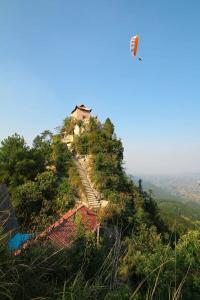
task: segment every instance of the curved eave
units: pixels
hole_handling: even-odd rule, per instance
[[[78,109],[83,111],[90,112],[93,110],[91,109],[83,108],[78,106],[77,105],[71,113],[72,114]]]

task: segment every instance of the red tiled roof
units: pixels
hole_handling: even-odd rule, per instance
[[[56,222],[53,224],[42,233],[41,232],[40,237],[45,237],[45,236],[58,246],[68,246],[73,242],[76,237],[77,233],[77,228],[76,217],[80,218],[80,223],[86,230],[95,231],[98,225],[97,218],[96,214],[85,206],[83,205],[82,205],[77,208],[69,211],[64,215]]]
[[[22,249],[26,249],[37,241],[38,239],[43,238],[52,241],[56,246],[61,247],[69,247],[73,242],[76,238],[77,234],[77,226],[76,219],[80,220],[80,224],[87,230],[94,232],[99,225],[96,214],[93,211],[82,204],[78,207],[74,209],[70,210],[60,218],[60,219],[50,226],[44,231],[36,236],[36,238],[26,243],[19,249],[14,252],[14,256],[20,254]]]

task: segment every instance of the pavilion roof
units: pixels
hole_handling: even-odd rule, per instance
[[[75,108],[72,110],[71,114],[72,113],[78,109],[82,110],[83,111],[91,112],[93,110],[86,107],[84,106],[86,105],[82,104],[78,106],[76,104]]]

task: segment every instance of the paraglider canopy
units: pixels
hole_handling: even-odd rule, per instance
[[[135,58],[137,55],[138,46],[139,40],[139,36],[137,35],[133,36],[132,35],[130,42],[130,49],[131,53]],[[138,60],[141,62],[142,60],[139,56]]]
[[[130,43],[130,50],[133,56],[136,56],[137,52],[138,44],[139,40],[139,36],[137,35],[136,35],[132,37]]]

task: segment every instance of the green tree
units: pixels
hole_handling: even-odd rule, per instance
[[[89,153],[89,140],[88,135],[87,133],[83,133],[80,137],[76,136],[74,142],[74,148],[76,152],[77,153],[83,155],[85,155]]]
[[[19,185],[24,183],[28,180],[33,179],[36,175],[36,174],[44,169],[43,161],[40,155],[26,145],[24,138],[18,135],[19,134],[15,134],[11,136],[2,141],[2,145],[0,148],[0,181],[5,183],[12,189]]]
[[[65,133],[66,134],[72,134],[74,133],[74,129],[75,123],[76,123],[74,119],[70,117],[68,117],[64,119],[62,128],[61,129],[61,134]]]
[[[68,170],[71,165],[72,157],[71,159],[71,154],[66,144],[63,143],[58,140],[54,142],[53,142],[52,146],[51,163],[51,164],[55,166],[57,174],[60,177],[67,176]]]
[[[51,152],[52,152],[51,146],[53,135],[49,130],[45,130],[44,132],[39,135],[37,135],[33,141],[33,148],[38,151],[43,158],[45,165],[48,165],[50,161]]]
[[[41,190],[40,190],[37,182],[26,182],[26,183],[19,186],[15,189],[15,191],[12,196],[12,201],[14,204],[17,217],[19,222],[22,226],[22,227],[27,229],[28,228],[32,227],[35,223],[34,222],[34,218],[40,213],[43,203],[44,199]]]
[[[75,203],[75,193],[71,185],[69,184],[68,179],[69,178],[63,178],[62,181],[59,186],[57,195],[54,201],[55,203],[56,211],[61,215],[67,212],[70,208],[74,207]]]
[[[36,181],[38,183],[38,187],[44,198],[48,200],[52,200],[57,192],[58,180],[54,172],[50,171],[46,171],[42,173],[37,174]]]
[[[111,118],[107,118],[103,126],[104,131],[107,135],[108,133],[108,136],[112,136],[114,132],[114,126],[110,119]]]
[[[56,197],[58,188],[58,179],[52,171],[46,171],[42,173],[39,173],[34,181],[30,181],[18,186],[12,194],[12,201],[14,205],[17,216],[22,228],[26,230],[31,230],[35,226],[40,228],[49,225],[49,222],[53,220],[53,216],[57,213],[56,205],[54,205],[54,198]]]

